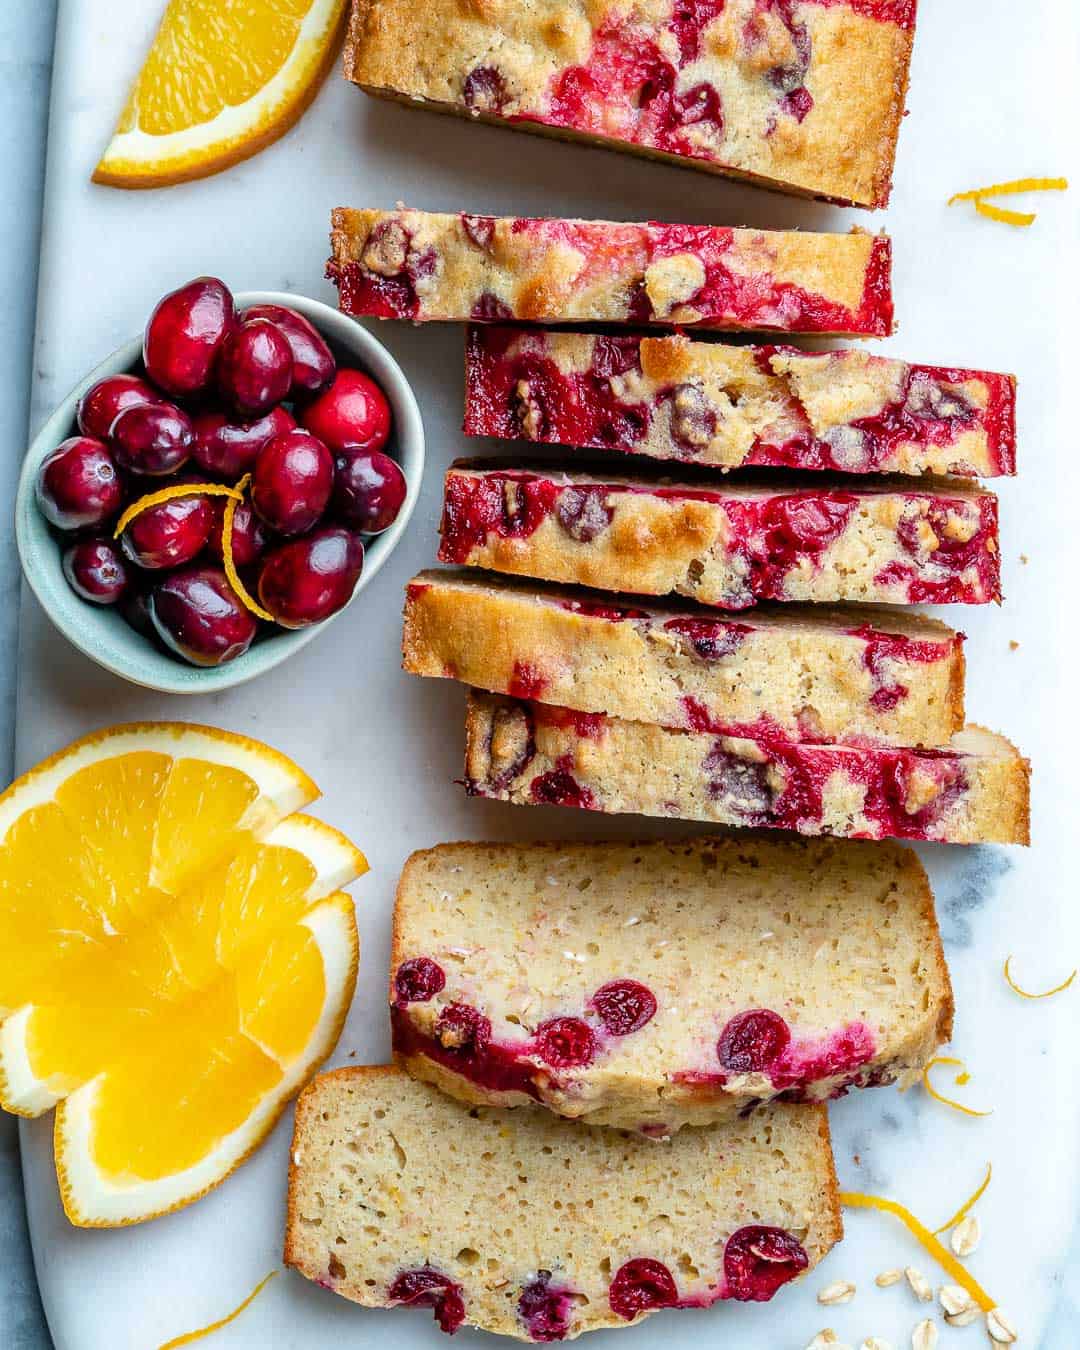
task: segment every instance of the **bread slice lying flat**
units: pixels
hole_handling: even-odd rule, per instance
[[[403,646],[405,669],[424,676],[454,678],[488,691],[678,728],[751,736],[758,732],[800,741],[942,746],[964,725],[962,634],[926,616],[875,607],[765,606],[733,616],[678,602],[660,603],[461,570],[442,569],[422,572],[407,586]]]
[[[631,813],[732,825],[792,829],[805,834],[877,839],[887,837],[957,843],[1029,843],[1029,764],[1006,738],[972,725],[954,737],[947,748],[926,750],[799,743],[678,730],[471,691],[466,719],[466,787],[473,794],[525,805],[565,805],[615,814]]]
[[[289,1183],[285,1261],[313,1281],[368,1307],[426,1305],[446,1332],[465,1324],[524,1340],[549,1341],[604,1327],[626,1326],[661,1307],[701,1307],[723,1298],[762,1301],[820,1260],[843,1234],[826,1115],[823,1107],[775,1106],[728,1125],[683,1132],[664,1146],[615,1131],[563,1122],[545,1112],[466,1108],[390,1066],[342,1069],[315,1079],[298,1102]]]
[[[511,1106],[538,1101],[560,1114],[665,1137],[683,1125],[729,1119],[773,1098],[820,1101],[852,1087],[912,1080],[951,1033],[953,1000],[926,874],[914,853],[895,844],[733,838],[645,844],[448,844],[414,854],[402,872],[394,918],[390,993],[395,1052],[408,1071],[467,1102]]]

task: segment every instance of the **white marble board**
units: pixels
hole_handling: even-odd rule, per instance
[[[136,330],[157,295],[199,272],[218,272],[236,288],[273,288],[332,298],[322,274],[332,205],[408,203],[438,209],[845,229],[853,222],[893,233],[899,334],[883,348],[922,361],[1012,370],[1021,376],[1019,480],[1001,486],[1005,605],[949,614],[969,635],[971,715],[1011,735],[1035,761],[1033,849],[926,849],[958,995],[955,1047],[974,1075],[969,1100],[995,1108],[987,1120],[966,1120],[914,1092],[871,1091],[835,1104],[832,1115],[842,1184],[893,1195],[938,1224],[994,1163],[994,1182],[980,1209],[986,1237],[971,1266],[1019,1325],[1025,1345],[1039,1344],[1077,1208],[1080,1096],[1076,1041],[1079,989],[1047,1003],[1024,1004],[1006,989],[999,970],[1009,951],[1030,986],[1055,982],[1080,956],[1075,837],[1077,737],[1074,600],[1080,487],[1068,334],[1078,294],[1076,193],[1040,199],[1037,225],[1023,233],[944,205],[950,192],[1024,174],[1078,174],[1072,95],[1079,24],[1070,0],[923,0],[892,208],[877,217],[793,200],[605,152],[569,147],[371,101],[334,76],[298,129],[257,158],[215,179],[150,194],[128,194],[91,186],[88,178],[159,16],[161,0],[73,0],[61,7],[53,91],[35,367],[36,424],[89,367]],[[663,825],[469,802],[451,780],[460,772],[462,691],[450,684],[414,681],[398,671],[399,612],[404,581],[434,558],[442,466],[461,449],[461,330],[389,324],[377,329],[415,384],[428,431],[428,482],[406,538],[361,603],[295,659],[251,685],[199,702],[141,692],[102,672],[68,646],[27,596],[21,626],[18,762],[23,769],[79,734],[115,721],[152,717],[201,719],[265,739],[296,757],[324,788],[321,812],[368,850],[373,870],[356,889],[363,945],[359,993],[334,1062],[379,1060],[389,1050],[383,1001],[389,914],[396,874],[410,850],[445,839],[654,835]],[[217,1192],[181,1214],[121,1232],[78,1232],[63,1219],[51,1166],[51,1121],[23,1126],[26,1185],[38,1273],[57,1350],[144,1350],[222,1315],[279,1261],[289,1115],[257,1156]],[[747,1350],[799,1350],[826,1324],[852,1344],[873,1333],[905,1347],[921,1311],[903,1285],[879,1292],[875,1272],[912,1262],[939,1278],[902,1230],[883,1215],[852,1214],[847,1238],[813,1278],[768,1305],[661,1314],[637,1329],[594,1336],[589,1345],[692,1347],[700,1341]],[[427,1312],[364,1312],[288,1273],[208,1346],[304,1350],[326,1343],[421,1347],[442,1344]],[[819,1309],[815,1291],[836,1278],[856,1281],[860,1292],[848,1308]],[[487,1344],[478,1333],[461,1332],[457,1345]]]

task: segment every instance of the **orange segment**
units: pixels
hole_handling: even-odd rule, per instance
[[[93,175],[95,182],[122,187],[153,187],[209,175],[252,155],[288,131],[309,104],[333,62],[345,24],[345,0],[251,0],[223,5],[219,0],[170,0],[153,44],[130,94],[112,139]]]

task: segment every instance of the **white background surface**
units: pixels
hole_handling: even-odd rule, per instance
[[[899,335],[881,348],[919,360],[1014,370],[1021,376],[1020,479],[1001,488],[1006,604],[999,610],[954,609],[947,617],[968,631],[970,715],[1011,735],[1036,762],[1032,851],[926,849],[959,1000],[955,1046],[974,1074],[969,1100],[996,1108],[987,1121],[966,1120],[913,1093],[867,1092],[832,1110],[842,1185],[892,1194],[937,1226],[994,1161],[996,1179],[979,1209],[986,1237],[971,1266],[1019,1326],[1025,1343],[1039,1343],[1076,1211],[1080,1097],[1075,1041],[1078,991],[1046,1004],[1023,1004],[1003,986],[999,965],[1008,951],[1030,987],[1054,982],[1080,955],[1072,842],[1076,752],[1069,581],[1076,571],[1077,452],[1069,429],[1066,326],[1077,300],[1076,196],[1037,198],[1038,223],[1022,233],[943,205],[951,191],[1029,173],[1076,173],[1074,131],[1062,118],[1074,88],[1078,22],[1066,1],[924,0],[892,209],[875,217],[772,196],[691,173],[374,103],[333,78],[301,126],[281,144],[215,180],[136,196],[90,186],[88,178],[157,19],[158,0],[72,0],[61,12],[54,84],[37,347],[39,414],[141,322],[157,295],[200,271],[216,271],[237,288],[278,287],[329,298],[322,276],[330,206],[408,203],[431,208],[841,228],[855,222],[894,234]],[[292,662],[248,687],[208,701],[169,700],[122,685],[67,647],[30,600],[23,609],[17,756],[21,768],[90,728],[138,716],[191,717],[264,738],[298,759],[324,787],[323,813],[368,851],[373,871],[356,889],[364,948],[358,997],[335,1062],[381,1059],[388,1050],[383,1004],[388,915],[396,873],[410,850],[445,838],[654,834],[658,825],[468,802],[449,781],[460,773],[461,691],[408,679],[397,670],[401,586],[434,556],[441,466],[461,449],[461,331],[385,324],[377,330],[416,384],[429,436],[429,481],[405,541],[360,604]],[[288,1119],[258,1156],[216,1193],[181,1214],[124,1232],[78,1233],[65,1224],[52,1180],[50,1121],[22,1130],[38,1272],[58,1350],[143,1350],[227,1312],[279,1258]],[[688,1347],[699,1341],[746,1350],[798,1350],[825,1324],[853,1343],[872,1333],[905,1347],[922,1310],[902,1285],[885,1292],[872,1287],[878,1269],[912,1262],[939,1278],[901,1229],[885,1216],[852,1214],[847,1239],[811,1279],[768,1306],[658,1315],[637,1329],[593,1337],[591,1345]],[[365,1313],[289,1274],[279,1278],[213,1346],[308,1348],[325,1342],[442,1345],[427,1312]],[[860,1285],[855,1303],[837,1311],[817,1308],[814,1291],[836,1277]],[[943,1344],[974,1344],[982,1333],[942,1329]],[[479,1333],[460,1332],[456,1344],[485,1343]]]

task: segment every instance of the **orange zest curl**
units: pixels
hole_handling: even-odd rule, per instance
[[[981,199],[976,199],[975,204],[975,209],[978,214],[999,222],[1009,224],[1018,227],[1029,227],[1036,218],[1036,213],[1018,212],[998,207]]]
[[[948,1231],[955,1227],[970,1211],[985,1192],[989,1185],[992,1177],[992,1166],[988,1162],[985,1178],[979,1187],[945,1223],[933,1231],[935,1236]]]
[[[1068,190],[1068,181],[1064,178],[1044,178],[1035,177],[1014,180],[954,194],[947,200],[949,206],[962,201],[972,201],[977,213],[990,219],[1017,227],[1029,227],[1036,218],[1036,213],[1014,211],[992,205],[986,198],[1032,192]]]
[[[967,1270],[924,1224],[920,1222],[909,1210],[897,1202],[878,1196],[843,1192],[839,1197],[842,1206],[857,1208],[870,1208],[891,1214],[900,1219],[924,1249],[946,1272],[956,1283],[966,1290],[985,1313],[998,1305]]]
[[[922,1079],[923,1085],[928,1094],[937,1101],[968,1116],[975,1117],[984,1117],[990,1115],[992,1111],[979,1111],[966,1106],[938,1092],[933,1086],[930,1080],[930,1073],[936,1066],[943,1065],[956,1067],[961,1070],[954,1080],[956,1084],[962,1086],[971,1079],[963,1070],[963,1061],[957,1058],[940,1056],[932,1059],[923,1070]]]
[[[149,508],[176,498],[199,495],[214,496],[223,496],[238,500],[242,500],[242,494],[237,489],[214,483],[190,483],[170,486],[144,495],[131,504],[120,517],[114,530],[114,538],[119,538],[133,519]]]
[[[1014,980],[1010,972],[1010,963],[1012,959],[1011,954],[1005,961],[1003,969],[1004,977],[1012,990],[1022,998],[1030,1000],[1037,1000],[1050,997],[1069,988],[1076,978],[1078,972],[1075,968],[1067,979],[1050,989],[1037,993],[1030,993],[1019,986]]]
[[[179,1336],[161,1345],[158,1350],[175,1350],[179,1347],[190,1344],[209,1335],[231,1323],[245,1311],[263,1289],[279,1272],[274,1269],[263,1278],[247,1297],[228,1315],[206,1326]]]
[[[222,549],[224,568],[228,582],[242,604],[252,613],[261,619],[273,622],[273,616],[260,605],[250,594],[242,582],[235,564],[232,546],[233,523],[238,502],[243,500],[243,494],[251,480],[251,474],[246,474],[238,482],[235,489],[230,491],[230,499],[225,506],[222,525]]]

